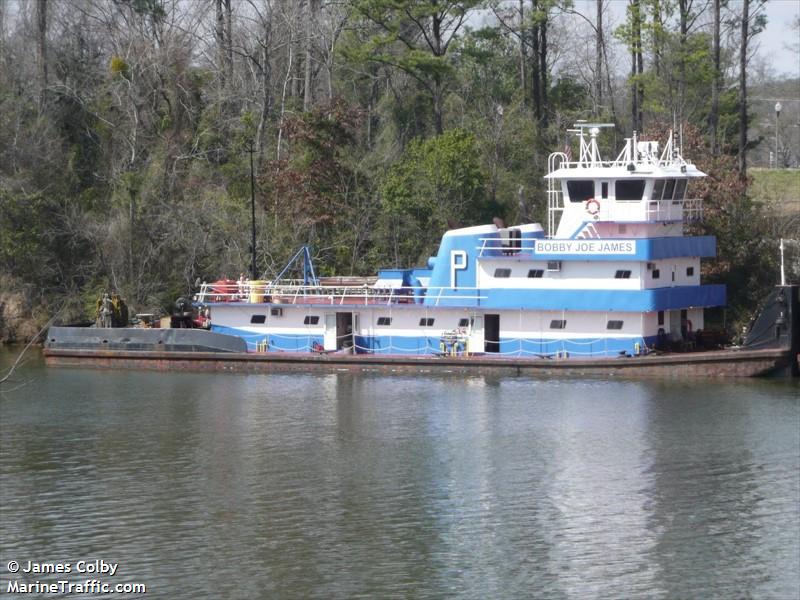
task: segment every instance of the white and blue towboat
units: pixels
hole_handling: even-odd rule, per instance
[[[615,160],[602,160],[596,139],[605,124],[579,123],[573,131],[580,146],[578,161],[559,151],[548,158],[548,229],[536,223],[506,227],[493,224],[450,230],[443,235],[437,254],[423,267],[381,270],[375,278],[316,278],[306,263],[304,280],[246,281],[204,284],[196,299],[208,308],[212,331],[242,337],[250,352],[353,352],[357,354],[586,358],[644,354],[658,345],[690,344],[697,331],[704,328],[704,308],[725,305],[725,286],[700,284],[700,259],[715,256],[715,237],[685,235],[685,223],[703,216],[701,200],[687,198],[688,182],[705,174],[684,159],[672,133],[662,149],[657,142],[629,138]]]

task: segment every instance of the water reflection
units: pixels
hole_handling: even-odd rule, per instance
[[[709,388],[699,398],[689,385],[669,400],[662,395],[651,404],[650,433],[654,450],[653,472],[656,492],[650,510],[649,528],[658,533],[659,541],[651,557],[659,563],[659,585],[667,597],[694,596],[698,590],[713,590],[718,596],[791,597],[797,594],[796,588],[784,581],[776,587],[786,570],[799,563],[798,538],[798,473],[786,468],[798,455],[797,405],[756,393],[747,403],[735,401],[749,388],[758,393],[758,386],[719,385]],[[789,419],[780,426],[780,414]]]
[[[155,597],[189,598],[294,597],[632,597],[797,597],[800,441],[796,386],[765,384],[663,384],[635,382],[359,375],[355,374],[236,376],[45,370],[32,365],[33,380],[22,391],[0,398],[0,559],[74,560],[90,556],[120,562],[122,581],[145,581]]]

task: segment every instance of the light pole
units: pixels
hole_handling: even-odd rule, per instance
[[[257,280],[256,239],[255,212],[254,179],[254,164],[253,155],[255,150],[252,144],[247,149],[250,155],[250,180],[251,202],[251,280]]]
[[[779,132],[778,128],[779,122],[779,118],[782,107],[780,102],[777,102],[774,107],[775,111],[775,169],[779,168],[778,166]]]

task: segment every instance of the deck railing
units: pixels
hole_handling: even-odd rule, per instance
[[[243,281],[203,283],[194,300],[200,303],[264,303],[293,305],[298,304],[320,304],[333,305],[356,304],[370,305],[421,304],[427,298],[435,298],[434,306],[451,299],[466,300],[479,300],[486,299],[485,295],[480,295],[478,287],[435,287],[401,286],[390,288],[379,288],[365,285],[357,286],[339,286],[305,285],[301,282],[284,282],[274,285],[270,282],[254,282]]]

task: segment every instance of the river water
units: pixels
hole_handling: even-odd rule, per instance
[[[34,356],[0,392],[0,597],[6,597],[9,582],[99,581],[146,584],[146,598],[758,598],[796,599],[800,594],[800,405],[797,381],[692,381],[684,382],[336,374],[239,375],[48,369]],[[68,575],[9,574],[8,561],[70,564]],[[118,563],[115,575],[76,573],[81,560]],[[8,365],[10,356],[5,350],[0,365]]]

